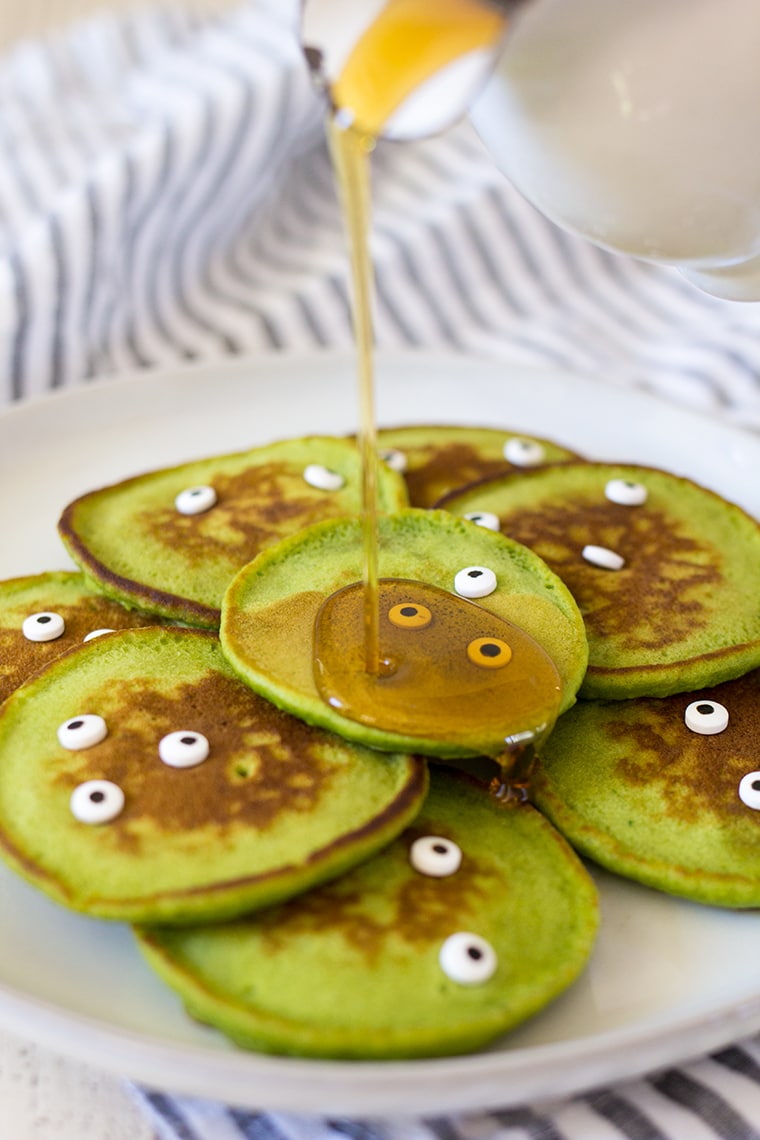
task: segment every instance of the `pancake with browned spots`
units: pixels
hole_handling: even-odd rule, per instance
[[[760,761],[757,742],[760,734],[760,672],[755,672],[700,692],[622,702],[579,702],[557,725],[543,752],[534,784],[534,800],[579,851],[613,871],[663,891],[713,905],[732,907],[760,907]],[[727,728],[704,735],[686,726],[686,711],[710,728],[722,714],[716,703],[728,712]]]
[[[443,496],[470,483],[516,471],[579,458],[576,453],[555,442],[539,437],[505,429],[451,425],[411,425],[380,429],[377,434],[380,453],[395,469],[403,471],[409,495],[410,506],[431,507]],[[513,454],[513,462],[504,454]]]
[[[87,582],[83,574],[72,571],[54,571],[0,582],[0,702],[29,677],[58,656],[81,643],[86,637],[102,630],[114,630],[156,624],[156,619],[139,611],[129,609],[95,591]],[[63,631],[49,640],[33,640],[23,634],[24,621],[33,619],[36,614],[43,622],[60,617],[63,623]]]
[[[107,918],[158,922],[203,921],[227,917],[282,899],[342,872],[389,841],[416,815],[426,790],[424,762],[404,755],[381,756],[306,725],[269,705],[233,676],[212,633],[155,627],[110,634],[62,656],[9,696],[0,713],[0,853],[10,865],[53,898],[74,909]],[[191,767],[179,767],[159,757],[159,741],[181,733],[180,749],[206,737],[208,757]],[[59,741],[58,729],[76,734],[89,717],[103,718],[108,735],[78,750]],[[71,800],[74,793],[90,814],[117,805],[114,818],[85,822]]]
[[[596,892],[581,863],[555,830],[528,805],[500,808],[482,784],[439,770],[432,773],[430,795],[417,820],[391,846],[344,877],[280,906],[234,923],[202,928],[140,930],[137,938],[150,964],[181,996],[191,1016],[214,1025],[243,1047],[278,1053],[372,1059],[450,1054],[481,1048],[543,1007],[576,980],[590,954],[598,923]],[[426,854],[445,863],[434,875],[417,869]]]
[[[427,598],[432,610],[429,628],[401,630],[409,639],[391,643],[390,655],[399,676],[419,678],[409,700],[400,702],[403,719],[380,714],[379,697],[391,699],[394,683],[373,685],[364,665],[365,635],[360,613],[355,636],[340,644],[340,667],[346,680],[367,678],[368,684],[354,712],[324,692],[324,671],[316,660],[317,632],[322,626],[322,609],[337,592],[362,581],[362,528],[359,520],[319,524],[264,552],[237,576],[225,596],[220,634],[225,655],[243,679],[268,699],[308,721],[375,748],[408,750],[436,756],[495,755],[507,750],[506,736],[545,724],[541,718],[531,723],[529,715],[550,693],[554,713],[571,705],[586,670],[587,648],[582,618],[568,590],[537,556],[523,546],[471,522],[455,519],[449,513],[411,509],[378,519],[378,567],[381,597],[395,589],[389,579],[401,580],[413,603],[418,582],[442,593],[441,613],[450,597],[458,606],[450,641],[427,640],[438,622],[439,602]],[[504,690],[494,691],[486,720],[474,714],[471,693],[480,693],[487,684],[486,671],[467,661],[469,644],[480,638],[499,638],[511,645],[512,629],[499,633],[501,621],[517,627],[526,655],[516,650],[503,671]],[[495,578],[494,590],[472,602],[454,594],[456,573],[478,567]],[[529,657],[543,671],[547,661],[551,676],[543,686],[530,669],[523,673],[522,664]],[[381,656],[393,630],[383,610]],[[460,662],[468,670],[466,678],[457,668]],[[496,687],[497,669],[489,674]]]
[[[569,587],[583,614],[589,639],[589,668],[580,695],[614,699],[643,695],[663,696],[727,680],[760,665],[760,525],[740,508],[687,479],[647,467],[572,462],[521,476],[488,481],[445,499],[442,505],[458,516],[476,510],[497,514],[503,532],[537,552]],[[618,491],[643,489],[647,499],[638,505],[609,501],[605,488],[614,481]],[[605,568],[583,555],[587,546],[601,548],[603,556],[621,556],[622,569]]]
[[[154,613],[202,627],[217,628],[223,593],[236,572],[260,551],[317,520],[357,515],[361,508],[361,470],[358,450],[350,441],[326,436],[277,442],[242,453],[214,457],[145,474],[86,494],[65,507],[58,530],[73,560],[111,597]],[[379,510],[394,510],[406,505],[407,497],[402,476],[383,466],[378,475]],[[215,503],[199,513],[187,514],[177,509],[174,499],[184,492],[212,488]],[[316,486],[303,476],[308,468],[335,478],[335,488]]]

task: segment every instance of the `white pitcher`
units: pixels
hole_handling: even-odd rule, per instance
[[[482,0],[503,9],[510,22],[492,77],[471,108],[473,122],[500,168],[524,196],[555,222],[608,248],[676,267],[705,291],[729,299],[760,300],[760,0]],[[492,53],[461,58],[423,84],[387,123],[384,135],[404,139],[431,133],[461,113],[495,63]],[[363,32],[389,0],[307,0],[303,6],[303,43],[320,45],[322,76],[329,84]]]
[[[528,0],[508,36],[496,72],[472,109],[473,122],[498,165],[521,193],[549,218],[607,248],[677,267],[694,283],[715,296],[738,300],[760,300],[760,0]]]

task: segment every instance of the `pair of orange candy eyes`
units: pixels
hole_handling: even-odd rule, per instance
[[[470,661],[481,667],[490,668],[501,668],[509,662],[512,656],[512,650],[506,642],[494,637],[480,637],[467,644],[467,655]],[[425,606],[415,603],[401,603],[392,607],[387,614],[390,622],[397,627],[407,629],[422,629],[431,624],[432,612]]]

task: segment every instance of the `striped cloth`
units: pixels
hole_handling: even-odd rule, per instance
[[[606,1089],[554,1105],[530,1106],[444,1118],[404,1119],[377,1119],[315,1118],[282,1113],[252,1113],[206,1101],[179,1099],[135,1088],[138,1103],[146,1110],[161,1140],[757,1140],[760,1136],[760,1043],[730,1047],[708,1059],[614,1089]]]
[[[91,19],[49,42],[20,45],[0,64],[0,403],[97,381],[134,370],[271,350],[350,346],[351,332],[342,232],[323,135],[322,108],[311,90],[292,30],[295,0],[253,0],[212,23],[200,24],[168,8]],[[529,365],[563,367],[604,376],[610,383],[652,389],[671,399],[760,426],[760,306],[725,303],[696,293],[676,272],[609,255],[550,226],[504,182],[470,130],[463,125],[442,137],[412,146],[379,145],[374,165],[378,345],[441,348]],[[242,1112],[219,1104],[131,1089],[161,1138],[168,1140],[491,1140],[760,1140],[760,1045],[752,1040],[694,1064],[557,1104],[441,1119],[352,1121]]]
[[[312,92],[292,30],[294,0],[255,0],[211,25],[198,25],[170,8],[90,20],[49,43],[21,45],[0,68],[0,402],[144,368],[272,348],[348,346],[351,337],[341,228],[323,136],[321,107]],[[723,303],[692,290],[676,272],[612,256],[547,224],[499,175],[471,131],[462,127],[441,138],[413,145],[380,145],[375,160],[376,221],[374,247],[378,282],[377,340],[381,347],[428,346],[487,355],[523,364],[558,365],[608,376],[611,383],[639,385],[702,408],[721,408],[753,425],[760,422],[760,306]]]

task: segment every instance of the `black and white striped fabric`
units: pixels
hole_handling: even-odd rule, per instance
[[[147,1112],[161,1140],[757,1140],[760,1136],[760,1044],[753,1042],[741,1047],[730,1047],[711,1058],[614,1089],[603,1090],[554,1105],[524,1107],[446,1118],[404,1119],[319,1119],[282,1113],[256,1114],[205,1101],[183,1100],[135,1089],[138,1102]]]
[[[239,352],[349,345],[350,329],[341,227],[323,138],[322,109],[310,86],[293,32],[295,0],[253,0],[211,24],[197,24],[170,8],[89,20],[46,44],[21,44],[0,66],[0,403],[143,368]],[[375,160],[375,254],[378,279],[377,339],[381,347],[443,347],[529,364],[562,365],[607,376],[611,383],[639,385],[702,408],[721,408],[754,425],[760,422],[760,306],[731,304],[706,297],[687,285],[676,272],[613,256],[552,227],[509,187],[467,127],[415,145],[381,144]]]
[[[351,332],[342,231],[324,139],[322,107],[311,89],[293,33],[295,0],[253,0],[212,23],[200,24],[170,9],[150,8],[129,16],[99,16],[46,43],[22,44],[0,63],[0,404],[144,369],[238,354],[349,346]],[[443,348],[525,364],[558,365],[603,376],[610,384],[642,386],[694,407],[717,410],[753,427],[760,426],[760,305],[734,305],[704,296],[685,284],[676,272],[609,255],[550,226],[503,181],[469,128],[462,125],[445,136],[411,146],[379,145],[374,164],[377,341],[381,347]],[[760,1045],[751,1040],[700,1062],[552,1106],[536,1106],[442,1120],[333,1120],[241,1112],[227,1106],[133,1089],[134,1096],[164,1140],[491,1140],[760,1140]]]

